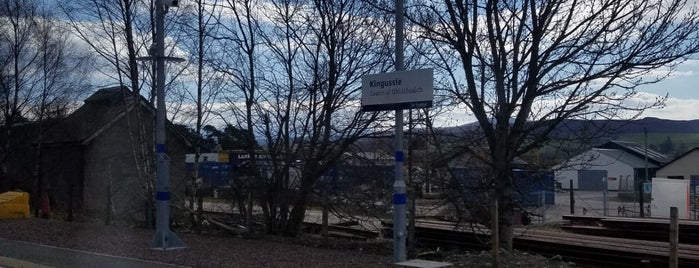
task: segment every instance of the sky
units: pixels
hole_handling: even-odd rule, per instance
[[[696,60],[689,60],[678,65],[674,69],[671,75],[666,78],[662,81],[654,84],[645,85],[638,88],[638,99],[655,99],[655,97],[667,95],[667,99],[663,108],[647,110],[640,117],[653,117],[676,120],[690,120],[699,119],[699,112],[697,111],[699,106],[699,88],[695,85],[699,85],[699,54]],[[451,116],[446,124],[453,125],[458,125],[472,122],[476,120],[463,108]],[[697,1],[691,0],[688,5],[694,5]],[[664,73],[665,69],[659,72]]]
[[[652,96],[663,96],[667,95],[667,100],[664,107],[660,109],[654,109],[645,111],[641,117],[652,117],[676,120],[690,120],[699,119],[699,55],[696,55],[694,60],[688,60],[675,67],[672,75],[659,83],[647,85],[638,88],[639,94],[648,94]],[[688,0],[686,7],[695,7],[699,6],[699,0]]]
[[[660,108],[649,109],[643,112],[638,118],[652,117],[664,119],[677,120],[699,120],[699,55],[695,55],[696,59],[683,62],[671,69],[667,68],[662,68],[653,72],[659,75],[667,75],[669,71],[671,74],[661,81],[653,84],[643,85],[638,87],[636,97],[628,101],[634,103],[648,103],[653,101],[660,97],[667,96],[664,107]],[[447,126],[453,126],[471,123],[476,121],[476,118],[469,112],[465,106],[460,105],[459,109],[450,112],[449,116],[443,117],[437,120],[436,125]],[[652,75],[648,77],[656,77]]]
[[[681,120],[688,120],[699,119],[699,60],[689,60],[678,65],[669,77],[658,83],[642,86],[638,88],[639,94],[644,95],[648,94],[652,96],[668,96],[665,107],[658,109],[646,110],[641,117],[654,117],[666,119]]]

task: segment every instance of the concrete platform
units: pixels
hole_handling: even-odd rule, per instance
[[[452,267],[453,265],[451,263],[443,262],[432,261],[419,259],[412,259],[414,260],[409,260],[401,262],[395,263],[396,267],[400,267],[411,268],[409,267],[418,268],[433,268],[448,267]]]

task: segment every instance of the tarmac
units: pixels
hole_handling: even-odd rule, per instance
[[[0,267],[17,268],[73,267],[85,267],[146,268],[179,268],[187,266],[174,265],[165,263],[142,260],[76,250],[43,245],[28,242],[8,240],[0,238]]]

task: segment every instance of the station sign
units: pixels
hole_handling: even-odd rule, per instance
[[[362,92],[361,103],[362,111],[378,111],[404,109],[408,109],[427,108],[432,107],[434,91],[433,86],[433,69],[421,69],[419,70],[399,71],[395,72],[378,74],[367,75],[362,77]]]

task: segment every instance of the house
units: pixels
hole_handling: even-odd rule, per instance
[[[679,156],[665,165],[661,168],[657,170],[655,177],[663,178],[678,179],[682,179],[686,180],[691,179],[699,179],[699,147],[696,147]]]
[[[656,173],[656,178],[662,178],[682,180],[689,180],[689,194],[688,198],[689,202],[690,219],[697,219],[699,212],[699,207],[696,205],[699,204],[699,184],[699,164],[699,147],[695,147],[674,159],[661,168]],[[657,188],[652,190],[657,192]]]
[[[572,188],[587,191],[600,191],[604,189],[623,192],[634,192],[637,186],[634,182],[645,179],[646,167],[651,178],[656,170],[671,160],[670,157],[650,149],[646,150],[644,146],[633,142],[619,141],[610,141],[573,157],[564,163],[555,167],[555,177],[558,184],[564,189],[570,189],[570,182],[572,181]]]
[[[154,164],[153,147],[155,109],[142,97],[138,98],[138,105],[133,105],[134,101],[133,93],[125,87],[113,87],[100,89],[85,100],[83,105],[58,124],[47,134],[42,144],[41,160],[41,176],[43,192],[48,194],[53,202],[53,210],[71,219],[74,213],[87,220],[120,225],[146,225],[146,221],[150,218],[153,206],[148,195],[154,193]],[[186,178],[184,162],[186,153],[191,147],[191,143],[172,126],[168,124],[166,135],[166,146],[170,161],[170,183],[173,201],[183,198]]]

